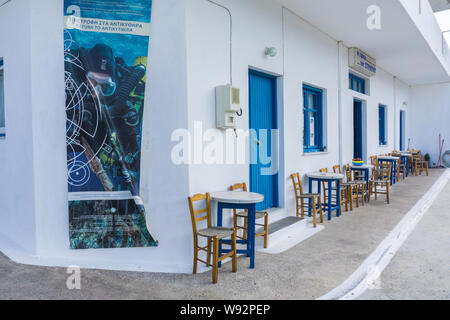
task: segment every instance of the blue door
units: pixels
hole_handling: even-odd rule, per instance
[[[362,102],[359,100],[354,99],[354,158],[357,159],[363,159],[363,132],[362,125],[363,127],[362,118]]]
[[[274,161],[272,158],[272,129],[277,129],[276,78],[259,72],[249,71],[249,93],[250,127],[253,133],[250,137],[250,150],[251,154],[250,175],[250,191],[264,195],[265,201],[257,205],[257,210],[264,210],[278,206],[278,186],[277,182],[278,178],[277,170],[273,171]]]
[[[405,151],[405,111],[400,111],[400,149],[401,151]]]

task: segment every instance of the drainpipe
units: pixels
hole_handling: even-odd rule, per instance
[[[339,163],[342,168],[343,162],[343,134],[342,130],[343,128],[342,117],[343,103],[342,98],[343,100],[342,76],[343,68],[342,57],[343,41],[339,41],[337,42],[338,48],[338,120],[339,148]]]

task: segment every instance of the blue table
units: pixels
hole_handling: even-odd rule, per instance
[[[367,190],[369,190],[370,168],[371,170],[375,166],[371,165],[367,165],[367,164],[361,166],[357,166],[352,164],[350,167],[352,171],[358,171],[364,174],[364,180],[366,181],[367,185]]]
[[[313,193],[313,182],[317,182],[318,188],[318,193],[321,195],[322,183],[328,183],[328,203],[323,203],[323,207],[328,213],[328,220],[332,220],[332,212],[337,210],[337,217],[341,217],[341,197],[340,193],[341,185],[341,181],[345,176],[341,174],[329,173],[311,173],[306,175],[309,179],[309,193]],[[332,197],[333,187],[334,181],[336,184],[336,205],[333,205]]]
[[[405,164],[406,176],[407,178],[409,175],[410,167],[410,162],[409,160],[412,155],[411,153],[401,153],[401,158],[403,163]],[[412,162],[411,165],[413,165]]]
[[[255,269],[255,239],[256,217],[256,204],[264,201],[264,196],[256,193],[232,191],[226,192],[219,192],[211,194],[211,199],[218,203],[217,218],[217,227],[223,227],[223,209],[233,209],[248,210],[247,240],[237,240],[237,244],[245,244],[247,248],[237,250],[237,253],[245,255],[250,258],[250,268]],[[221,240],[219,246],[219,255],[225,254],[231,251],[230,249],[223,249],[222,244],[230,245],[232,240]],[[219,262],[219,267],[222,265]]]
[[[397,157],[393,157],[388,156],[384,157],[378,157],[378,161],[381,162],[389,162],[392,164],[391,169],[391,179],[390,183],[391,185],[396,184],[397,180],[397,165],[399,158]]]

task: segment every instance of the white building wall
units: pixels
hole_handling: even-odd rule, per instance
[[[290,174],[296,172],[305,173],[339,164],[339,145],[338,78],[339,62],[337,41],[274,1],[262,0],[246,0],[242,1],[220,0],[220,4],[225,6],[231,11],[233,19],[233,84],[241,89],[241,100],[244,112],[237,125],[239,129],[247,130],[249,126],[249,115],[248,69],[253,68],[280,77],[279,125],[282,139],[281,145],[282,161],[280,165],[280,207],[286,208],[288,214],[294,215],[295,202]],[[204,130],[215,128],[215,86],[229,83],[229,38],[229,16],[227,12],[205,0],[189,0],[187,24],[188,36],[188,65],[189,131],[194,135],[194,122],[201,122]],[[399,125],[395,119],[401,110],[394,105],[394,76],[380,68],[376,76],[370,79],[370,95],[365,95],[349,90],[348,48],[343,47],[342,55],[342,161],[347,164],[353,157],[353,97],[366,101],[366,142],[365,146],[366,160],[370,155],[391,152],[394,148]],[[326,152],[315,154],[303,154],[303,108],[302,87],[304,83],[324,89],[326,110],[325,144],[328,148]],[[249,165],[204,165],[193,164],[190,169],[190,193],[224,190],[236,182],[249,182]],[[388,105],[388,146],[379,146],[378,125],[378,103]],[[396,79],[397,100],[408,101],[408,86]],[[274,46],[279,53],[273,58],[264,57],[264,48]],[[207,147],[211,142],[203,142],[203,148]],[[224,132],[217,131],[224,136]]]
[[[27,1],[14,1],[0,9],[0,57],[4,58],[5,115],[6,119],[6,140],[0,140],[0,193],[1,197],[0,206],[0,245],[8,243],[8,246],[17,246],[34,255],[36,249],[35,245],[36,239],[36,218],[35,195],[33,159],[32,113],[31,86],[30,25],[30,9]]]
[[[193,134],[196,121],[201,121],[204,130],[215,128],[214,86],[230,83],[229,31],[230,23],[227,12],[205,0],[154,0],[148,86],[144,129],[142,195],[149,213],[148,219],[150,232],[161,243],[158,248],[71,251],[68,246],[67,177],[65,135],[62,4],[60,0],[49,0],[38,3],[31,0],[16,0],[1,9],[0,15],[23,21],[16,30],[17,37],[11,37],[5,24],[10,18],[0,19],[0,54],[5,60],[7,139],[0,142],[0,173],[9,184],[0,184],[2,199],[0,203],[0,235],[11,239],[39,256],[39,261],[16,257],[23,262],[59,265],[77,264],[83,267],[174,272],[190,272],[192,263],[192,231],[187,202],[187,196],[201,192],[224,190],[236,182],[249,182],[249,165],[175,165],[170,157],[176,143],[170,140],[175,129],[188,128]],[[339,163],[339,135],[338,42],[272,0],[216,0],[231,10],[233,18],[233,84],[241,89],[243,116],[238,119],[238,129],[248,129],[248,69],[253,68],[279,76],[279,127],[282,132],[281,148],[283,160],[280,164],[280,204],[290,216],[295,214],[292,187],[288,176],[294,172],[306,173]],[[377,76],[371,79],[371,95],[360,97],[367,102],[367,154],[386,153],[393,149],[396,129],[394,103],[394,78],[381,69]],[[302,87],[304,83],[324,88],[326,95],[326,138],[327,152],[315,155],[303,155],[303,134]],[[348,55],[345,47],[342,56],[342,157],[344,162],[350,161],[353,154],[353,95],[358,95],[348,90]],[[389,147],[378,148],[378,102],[389,106]],[[408,99],[408,86],[397,81],[398,102]],[[265,47],[276,47],[279,53],[273,58],[265,58]]]
[[[441,84],[418,86],[411,87],[411,103],[410,107],[411,111],[408,123],[410,129],[411,147],[422,150],[423,154],[429,153],[431,157],[430,165],[437,164],[439,156],[439,133],[446,141],[444,147],[444,152],[450,149],[450,82]]]
[[[66,151],[63,37],[63,9],[61,0],[36,1],[32,0],[15,0],[0,9],[0,56],[4,57],[7,139],[0,141],[0,195],[0,249],[18,262],[59,266],[74,265],[93,268],[174,272],[189,272],[191,268],[192,231],[186,203],[189,192],[188,168],[172,165],[170,135],[176,128],[187,127],[185,9],[184,0],[163,0],[153,1],[150,54],[143,146],[142,193],[148,213],[148,226],[154,237],[161,243],[157,248],[108,249],[100,250],[69,250],[68,205]],[[22,247],[24,250],[10,250],[14,248]],[[14,25],[14,34],[10,33]]]

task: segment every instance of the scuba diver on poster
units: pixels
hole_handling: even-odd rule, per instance
[[[66,71],[70,73],[79,89],[83,83],[87,89],[83,95],[83,110],[78,105],[69,110],[72,115],[68,118],[81,119],[81,123],[77,126],[70,128],[78,130],[78,144],[73,151],[84,154],[92,172],[96,175],[101,184],[104,191],[118,191],[129,190],[136,197],[139,193],[140,147],[142,130],[143,108],[145,89],[146,61],[145,57],[136,58],[134,66],[127,66],[123,59],[115,56],[112,48],[103,44],[98,44],[90,49],[82,48],[71,51],[72,56],[78,57],[80,65],[66,62]],[[72,98],[68,95],[67,99]]]

